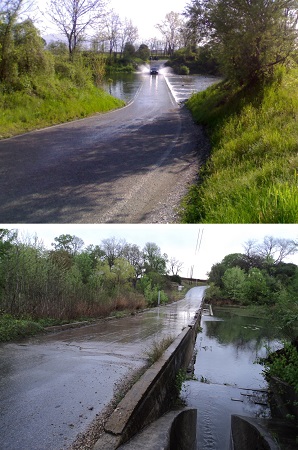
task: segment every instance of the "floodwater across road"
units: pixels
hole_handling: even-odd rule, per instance
[[[83,432],[112,399],[118,384],[135,370],[145,365],[146,353],[153,341],[157,341],[166,336],[178,336],[184,327],[193,321],[194,315],[200,309],[205,287],[195,287],[188,292],[185,299],[172,304],[151,309],[136,315],[120,319],[103,320],[96,324],[89,326],[36,337],[17,343],[0,344],[0,434],[1,450],[58,450],[68,447],[80,432]]]

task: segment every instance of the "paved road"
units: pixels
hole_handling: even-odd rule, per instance
[[[149,348],[152,341],[165,335],[178,336],[183,328],[193,321],[195,313],[200,307],[205,288],[198,287],[191,289],[184,300],[164,307],[160,307],[129,318],[108,320],[95,325],[39,337],[18,343],[0,344],[0,450],[57,450],[69,446],[79,432],[82,432],[113,398],[115,385],[134,370],[145,364],[145,351]]]
[[[200,156],[197,151],[198,145],[196,135],[201,133],[193,123],[187,110],[175,102],[162,73],[157,76],[143,75],[143,82],[134,101],[123,109],[81,120],[33,132],[17,137],[0,141],[0,223],[156,223],[156,215],[162,206],[168,203],[177,187],[187,184],[191,173],[192,181],[197,169]]]

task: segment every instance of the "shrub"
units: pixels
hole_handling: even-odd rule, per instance
[[[295,390],[298,394],[298,350],[296,346],[288,342],[284,344],[284,348],[280,351],[273,353],[271,353],[267,359],[262,361],[265,367],[264,372],[266,377],[270,376],[274,376],[279,378],[294,387]]]
[[[43,327],[39,324],[30,320],[16,319],[10,315],[6,314],[1,316],[0,317],[0,342],[3,342],[18,339],[27,336],[33,335],[43,330]]]
[[[183,65],[179,67],[178,72],[181,75],[189,75],[190,71],[190,69],[185,65]]]

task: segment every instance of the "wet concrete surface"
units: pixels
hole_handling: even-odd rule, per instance
[[[134,101],[124,108],[105,114],[99,114],[90,118],[56,126],[0,141],[0,217],[2,223],[149,223],[160,220],[152,217],[158,205],[166,204],[179,184],[185,185],[189,182],[188,175],[194,177],[193,166],[197,172],[200,162],[206,158],[206,139],[199,128],[193,122],[189,112],[177,104],[169,89],[163,74],[154,77],[145,72],[141,77],[142,81]],[[166,223],[173,219],[164,218]]]
[[[1,450],[57,450],[68,447],[78,434],[83,431],[111,400],[120,382],[134,371],[146,364],[146,349],[150,348],[150,343],[165,336],[177,336],[192,320],[201,303],[205,288],[198,287],[191,289],[185,299],[173,304],[152,309],[137,315],[121,319],[112,319],[81,328],[66,330],[55,334],[43,335],[17,343],[1,344],[0,349],[0,434]]]

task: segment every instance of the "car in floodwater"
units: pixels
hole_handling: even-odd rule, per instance
[[[158,75],[158,69],[156,67],[152,67],[150,71],[150,74],[153,75]]]

